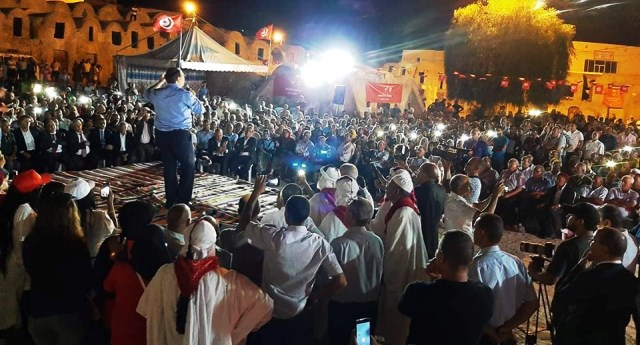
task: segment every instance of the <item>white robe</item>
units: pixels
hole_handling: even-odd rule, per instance
[[[385,201],[379,208],[373,220],[371,221],[370,226],[371,231],[382,239],[384,240],[386,227],[385,220],[387,214],[392,205],[391,201]]]
[[[384,244],[383,281],[381,296],[379,303],[379,317],[377,329],[377,333],[385,338],[387,344],[405,344],[409,333],[410,319],[402,315],[398,310],[398,303],[407,285],[413,281],[427,279],[424,270],[428,261],[427,253],[422,234],[420,216],[409,207],[402,207],[396,211],[386,227],[386,235],[383,239]]]
[[[139,302],[137,312],[146,318],[147,345],[194,345],[198,344],[227,345],[241,344],[248,334],[270,320],[273,309],[273,300],[258,287],[242,275],[234,271],[226,271],[222,269],[205,274],[200,281],[197,289],[189,303],[184,336],[176,332],[176,312],[179,290],[173,264],[168,264],[161,267],[146,289]]]
[[[336,238],[341,236],[347,231],[347,227],[343,223],[336,215],[333,210],[326,216],[319,227],[319,229],[326,241],[330,243]]]
[[[309,199],[310,207],[310,218],[312,219],[316,226],[319,226],[322,222],[325,216],[331,212],[335,207],[326,197],[324,193],[318,192],[313,196]]]

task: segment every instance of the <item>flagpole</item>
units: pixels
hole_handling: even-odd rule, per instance
[[[272,33],[269,39],[269,51],[267,67],[267,72],[265,78],[266,79],[268,79],[271,63],[272,55]]]
[[[180,31],[179,42],[179,49],[178,64],[178,68],[181,68],[182,49],[182,33],[183,31],[181,27]]]

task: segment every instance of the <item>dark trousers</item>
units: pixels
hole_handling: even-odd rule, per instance
[[[356,320],[368,317],[371,321],[371,329],[375,329],[377,318],[377,302],[357,303],[342,303],[331,301],[329,304],[329,321],[328,328],[330,345],[349,345],[352,332],[355,328]]]
[[[308,345],[313,343],[314,336],[313,329],[312,313],[308,310],[305,310],[293,318],[287,319],[283,319],[273,318],[255,333],[250,334],[247,344],[250,345]]]
[[[501,198],[498,202],[496,209],[496,214],[502,217],[505,225],[512,226],[516,224],[517,219],[517,215],[516,208],[520,202],[520,195],[515,195],[509,198]]]
[[[59,164],[60,154],[54,153],[46,152],[41,155],[42,166],[42,170],[43,172],[52,173],[57,171],[59,166]]]
[[[82,345],[85,341],[87,326],[86,321],[81,313],[72,313],[68,314],[60,314],[39,318],[30,318],[28,327],[35,345]]]
[[[152,161],[155,150],[154,145],[150,143],[145,144],[139,143],[135,151],[135,156],[134,161],[140,163],[144,163]]]
[[[219,164],[220,166],[219,175],[226,175],[228,167],[228,157],[227,155],[221,156],[213,155],[213,154],[208,156],[213,164]]]
[[[166,197],[166,201],[165,206],[170,207],[177,203],[186,203],[191,201],[195,174],[195,158],[194,149],[192,143],[191,133],[187,130],[160,131],[156,129],[156,141],[160,151],[164,168],[164,177]],[[180,164],[180,178],[178,182],[178,164]]]
[[[20,153],[17,154],[17,159],[20,165],[20,171],[24,171],[32,169],[38,169],[38,155],[36,151],[30,151],[26,152],[31,156],[28,159],[24,154]]]
[[[230,164],[231,174],[233,175],[238,174],[239,178],[246,180],[250,182],[249,169],[253,161],[251,156],[236,156]]]

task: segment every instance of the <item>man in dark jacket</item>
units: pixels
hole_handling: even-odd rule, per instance
[[[616,229],[605,227],[597,231],[586,257],[577,264],[564,284],[558,287],[555,293],[556,306],[553,317],[557,320],[556,339],[558,344],[582,344],[622,345],[626,343],[626,328],[632,315],[637,316],[636,296],[638,291],[638,279],[622,265],[622,258],[626,249],[625,237]],[[588,261],[592,262],[592,268],[585,269]]]
[[[58,163],[63,159],[63,148],[65,141],[64,133],[57,130],[56,122],[53,120],[47,120],[45,127],[46,131],[40,136],[39,147],[43,171],[52,173],[58,170]]]
[[[547,190],[540,200],[537,207],[538,217],[541,223],[538,235],[541,238],[550,237],[561,238],[561,229],[565,226],[566,220],[566,214],[561,205],[571,205],[575,202],[576,194],[575,190],[567,184],[569,177],[566,173],[559,173],[556,180],[556,184]]]
[[[109,139],[108,143],[108,147],[110,148],[112,159],[114,166],[118,166],[132,163],[131,162],[131,154],[135,147],[134,139],[133,134],[127,131],[127,125],[125,122],[121,122],[118,126],[118,132],[112,133]]]
[[[105,166],[111,166],[112,164],[110,153],[105,147],[108,145],[108,141],[112,134],[111,131],[106,129],[106,120],[101,115],[95,122],[95,127],[90,130],[88,139],[90,143],[89,164],[91,168],[96,168],[100,160],[105,160]]]
[[[414,190],[417,201],[417,205],[420,212],[423,237],[427,249],[428,257],[431,258],[435,257],[435,253],[438,245],[438,229],[440,221],[444,212],[444,206],[447,194],[443,186],[439,184],[440,179],[438,167],[434,164],[428,162],[421,165],[416,179],[419,184]]]
[[[14,130],[14,135],[17,148],[17,159],[20,163],[21,171],[38,168],[39,162],[39,152],[38,148],[40,133],[37,129],[32,127],[34,120],[29,116],[25,115],[20,117],[18,121],[19,127]]]
[[[227,167],[230,153],[229,141],[228,137],[223,135],[222,129],[218,128],[214,131],[214,136],[209,140],[208,145],[208,156],[212,164],[219,164],[219,175],[225,175],[227,171]]]
[[[155,119],[150,118],[151,110],[145,107],[140,110],[139,119],[135,125],[134,139],[135,147],[135,158],[136,162],[150,162],[153,158],[155,150],[154,120]]]

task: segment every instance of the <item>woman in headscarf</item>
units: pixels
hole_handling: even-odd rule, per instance
[[[161,267],[146,289],[139,302],[137,312],[146,318],[146,332],[148,344],[157,345],[238,344],[252,331],[257,329],[270,319],[273,307],[273,302],[270,297],[245,277],[234,271],[228,271],[219,265],[215,250],[216,234],[214,227],[208,221],[198,220],[185,237],[187,244],[175,262]]]
[[[170,262],[169,254],[164,241],[164,234],[162,229],[158,227],[141,232],[132,247],[130,260],[116,262],[111,269],[107,278],[104,283],[104,292],[115,295],[113,314],[111,321],[111,344],[116,345],[122,344],[139,345],[146,345],[145,319],[136,312],[138,302],[148,284],[161,266]]]
[[[329,242],[345,233],[348,228],[346,221],[346,212],[348,203],[358,197],[359,186],[356,180],[349,176],[342,176],[337,180],[335,196],[336,200],[336,208],[325,216],[319,228],[325,239]]]

